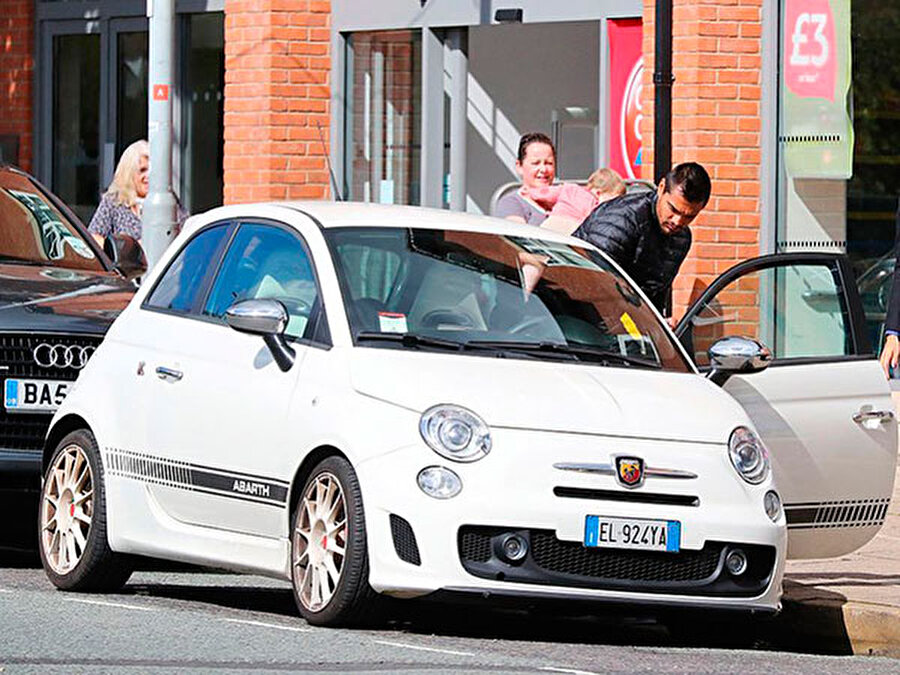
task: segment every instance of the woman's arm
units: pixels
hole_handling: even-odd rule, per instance
[[[88,227],[88,231],[102,248],[105,238],[110,234],[112,227],[112,217],[110,200],[104,195],[101,199],[100,203],[92,218]]]

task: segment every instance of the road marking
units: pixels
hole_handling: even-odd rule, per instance
[[[0,593],[12,593],[14,592],[10,589],[0,588]]]
[[[433,652],[453,655],[468,656],[473,656],[472,653],[451,650],[427,647],[389,641],[375,640],[375,643],[384,645],[423,651]]]
[[[542,671],[551,672],[564,673],[574,675],[598,675],[598,673],[591,671],[586,671],[574,669],[561,668],[557,667],[551,667],[541,667],[538,669]]]
[[[304,633],[313,631],[311,630],[313,629],[288,626],[257,621],[237,619],[224,619],[225,621],[230,622],[269,628],[273,628],[281,630],[285,630],[295,632],[302,632]]]
[[[72,602],[104,606],[134,610],[143,611],[154,611],[154,608],[150,607],[137,606],[128,604],[94,600],[73,598],[66,598],[66,602]]]

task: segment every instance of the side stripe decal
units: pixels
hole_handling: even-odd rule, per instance
[[[274,506],[284,506],[287,502],[289,483],[280,480],[197,465],[137,452],[107,447],[105,453],[107,470],[113,475],[149,483]]]
[[[889,498],[832,501],[826,502],[785,504],[785,513],[789,529],[807,529],[830,528],[861,527],[877,526],[882,524],[886,516],[890,500]]]

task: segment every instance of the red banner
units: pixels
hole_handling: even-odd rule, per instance
[[[788,0],[784,6],[784,81],[790,91],[802,98],[814,97],[834,101],[838,59],[834,16],[828,0]]]
[[[638,19],[616,19],[607,22],[609,40],[610,72],[609,148],[610,166],[624,178],[641,178],[642,144],[640,125],[643,115],[641,108],[641,95],[643,72],[642,49],[642,21]]]

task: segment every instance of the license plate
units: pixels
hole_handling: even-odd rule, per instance
[[[4,407],[9,412],[54,412],[61,404],[73,383],[68,381],[21,379],[6,379],[4,385]]]
[[[678,552],[680,548],[680,537],[681,525],[679,521],[620,518],[588,515],[585,521],[584,546],[589,547],[601,547],[672,552]]]

